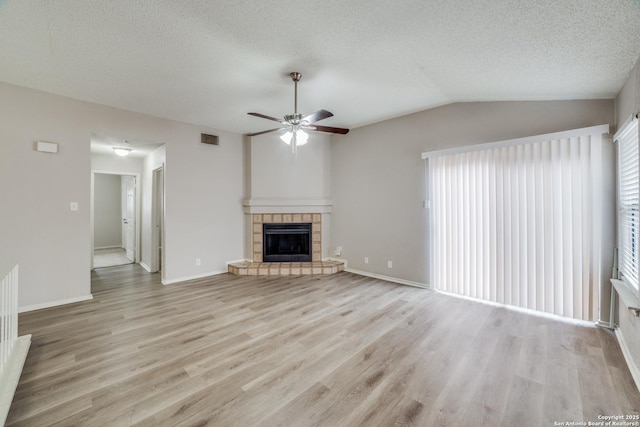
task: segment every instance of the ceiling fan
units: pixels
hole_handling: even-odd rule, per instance
[[[309,115],[305,116],[297,112],[297,85],[303,75],[298,72],[290,72],[290,76],[294,83],[294,113],[285,116],[281,119],[254,112],[250,112],[247,114],[254,116],[278,122],[283,126],[259,132],[247,134],[247,136],[255,136],[285,129],[288,130],[280,137],[284,142],[291,145],[294,152],[297,146],[306,144],[309,135],[305,131],[311,131],[341,134],[347,134],[350,129],[317,125],[316,122],[333,116],[332,113],[326,110],[319,110]]]

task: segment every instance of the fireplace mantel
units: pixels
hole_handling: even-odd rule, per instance
[[[328,214],[332,212],[332,200],[327,198],[311,199],[285,198],[252,198],[243,200],[243,205],[244,213],[249,214],[272,213],[315,213]]]

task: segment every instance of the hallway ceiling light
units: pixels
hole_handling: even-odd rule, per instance
[[[128,155],[132,150],[131,148],[113,147],[114,152],[118,155],[123,157]]]

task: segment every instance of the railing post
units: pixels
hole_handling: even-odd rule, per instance
[[[4,425],[27,354],[30,344],[31,334],[18,338],[18,264],[5,277],[0,280],[0,425]]]

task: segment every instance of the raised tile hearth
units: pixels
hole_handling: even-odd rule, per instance
[[[293,262],[271,263],[258,263],[246,261],[246,262],[229,263],[228,268],[229,273],[237,275],[257,275],[262,276],[281,275],[325,275],[337,273],[343,271],[345,265],[341,262],[335,261]]]

